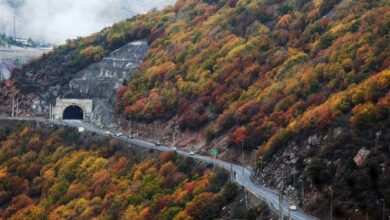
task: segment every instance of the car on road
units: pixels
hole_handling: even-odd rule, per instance
[[[107,130],[103,132],[107,135],[111,135],[111,132]]]
[[[189,154],[190,155],[192,156],[196,154],[195,153],[194,151],[190,151]]]
[[[156,142],[155,145],[156,146],[161,146],[161,143],[160,142]]]
[[[289,210],[293,211],[297,211],[297,206],[295,205],[291,205],[289,208]]]

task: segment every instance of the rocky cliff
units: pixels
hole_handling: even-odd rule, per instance
[[[117,90],[129,77],[134,69],[139,67],[146,55],[148,44],[144,41],[135,41],[128,44],[121,48],[116,50],[109,55],[98,62],[93,64],[73,75],[69,83],[62,85],[51,86],[48,90],[41,93],[39,95],[34,101],[32,109],[34,113],[41,114],[47,114],[49,105],[51,104],[55,105],[55,99],[59,97],[64,98],[93,99],[94,101],[94,109],[91,120],[98,125],[103,126],[113,126],[113,112]]]

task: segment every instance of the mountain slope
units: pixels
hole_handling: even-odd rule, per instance
[[[238,161],[237,155],[242,146],[247,155],[248,164],[255,164],[258,174],[254,177],[276,189],[281,188],[284,181],[288,187],[287,193],[298,203],[305,202],[310,211],[324,217],[329,209],[329,186],[333,186],[336,203],[335,212],[340,219],[352,218],[357,220],[367,212],[374,219],[380,215],[379,202],[382,198],[390,205],[390,192],[387,183],[390,170],[387,166],[390,162],[388,144],[390,140],[389,110],[390,20],[390,6],[388,0],[280,0],[276,1],[264,0],[179,0],[175,5],[160,12],[155,11],[117,24],[88,38],[70,41],[47,56],[33,63],[14,75],[13,79],[18,89],[24,94],[44,92],[47,87],[69,82],[74,73],[99,60],[113,50],[132,40],[147,38],[150,45],[147,56],[140,69],[119,92],[116,103],[117,111],[125,117],[146,124],[153,121],[161,121],[166,128],[157,133],[165,137],[178,126],[182,132],[203,140],[203,153],[214,147],[222,152],[221,157]],[[297,189],[298,179],[302,180],[305,196],[302,201],[302,191]]]
[[[383,198],[388,201],[390,194],[387,184],[389,150],[386,143],[390,140],[388,99],[390,88],[389,68],[390,60],[390,6],[388,1],[275,1],[201,1],[179,1],[171,11],[177,16],[164,28],[164,33],[150,45],[149,54],[138,75],[134,76],[118,95],[117,107],[126,117],[148,122],[158,119],[170,120],[191,135],[200,133],[207,142],[204,153],[213,147],[232,153],[222,155],[228,158],[236,158],[242,144],[258,167],[258,179],[271,187],[280,188],[284,181],[288,187],[285,192],[300,204],[305,203],[316,216],[326,216],[329,209],[329,187],[333,185],[336,216],[341,219],[350,218],[357,219],[367,214],[373,218],[381,214],[375,202]],[[297,179],[301,179],[306,192],[302,201],[302,189],[297,190]],[[368,155],[360,156],[364,150],[368,150]],[[264,173],[260,168],[262,162],[265,167]],[[256,150],[256,155],[250,155],[251,150]]]
[[[298,118],[308,110],[325,102],[333,95],[345,90],[354,84],[358,84],[389,66],[389,37],[390,20],[389,7],[385,2],[345,1],[338,5],[329,1],[281,1],[277,4],[263,1],[212,1],[208,4],[201,1],[179,1],[172,13],[176,13],[175,20],[164,29],[164,34],[152,43],[149,51],[150,55],[145,61],[141,72],[130,81],[128,86],[119,96],[117,106],[125,115],[144,120],[167,118],[178,115],[181,128],[196,130],[206,127],[210,136],[230,133],[231,145],[239,145],[240,135],[245,135],[245,146],[248,150],[256,148],[271,138],[281,129]]]
[[[147,153],[137,152],[113,140],[101,139],[86,134],[80,135],[75,129],[62,129],[54,130],[47,128],[34,128],[26,126],[7,125],[3,120],[0,129],[0,218],[5,219],[213,219],[218,217],[223,207],[235,199],[237,188],[233,183],[224,184],[228,177],[227,173],[223,171],[212,172],[203,165],[197,164],[194,160],[179,157],[173,152],[162,153],[159,157],[147,157]]]
[[[68,83],[76,73],[90,65],[99,61],[104,57],[108,55],[115,50],[124,46],[130,41],[143,40],[149,36],[151,31],[157,24],[162,25],[165,23],[161,21],[161,12],[153,12],[145,16],[140,15],[124,21],[119,22],[112,26],[90,36],[85,38],[80,38],[72,40],[68,40],[66,44],[57,47],[50,53],[46,54],[40,59],[34,61],[20,70],[13,74],[13,79],[16,83],[16,86],[21,89],[24,93],[41,93],[48,89],[50,86],[63,85]]]

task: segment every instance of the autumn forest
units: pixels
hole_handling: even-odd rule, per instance
[[[179,134],[188,134],[200,138],[204,153],[217,146],[221,153],[221,158],[239,163],[238,155],[245,154],[247,165],[254,169],[254,178],[275,191],[284,181],[295,190],[290,196],[308,213],[327,218],[331,208],[337,219],[364,219],[365,214],[375,219],[382,217],[381,204],[390,204],[389,172],[390,154],[390,2],[386,0],[179,0],[175,4],[160,10],[154,10],[119,22],[87,37],[70,40],[15,72],[6,86],[10,94],[22,93],[25,99],[24,106],[32,105],[32,97],[43,93],[51,87],[67,84],[81,70],[100,61],[112,52],[133,41],[146,40],[149,46],[145,60],[118,89],[117,96],[112,98],[115,103],[114,115],[126,123],[131,121],[151,127],[156,123],[173,126]],[[1,137],[0,168],[0,216],[15,218],[49,216],[53,219],[80,216],[87,218],[101,216],[114,219],[213,219],[218,217],[222,208],[234,199],[237,193],[236,186],[228,181],[229,175],[221,171],[215,171],[172,153],[163,153],[158,158],[141,160],[117,150],[121,144],[108,140],[85,142],[75,133],[65,129],[56,132],[24,126]],[[296,184],[299,180],[305,188],[297,195]],[[283,172],[287,173],[285,179],[281,178]],[[330,198],[335,201],[330,208]]]

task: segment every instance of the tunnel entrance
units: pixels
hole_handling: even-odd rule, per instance
[[[76,105],[72,105],[74,106],[69,106],[64,110],[63,115],[63,119],[66,120],[83,120],[84,118],[84,113],[82,109],[78,106]]]

